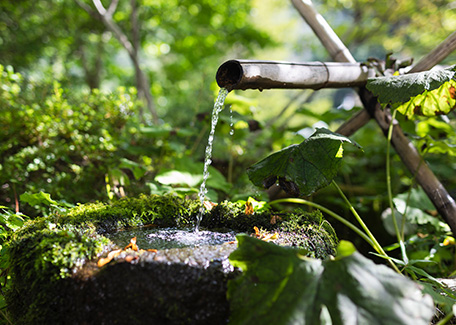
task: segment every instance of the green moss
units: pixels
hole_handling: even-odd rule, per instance
[[[205,215],[201,224],[202,226],[210,229],[219,228],[228,228],[239,232],[254,233],[253,227],[255,226],[262,230],[278,232],[278,239],[272,241],[280,245],[297,247],[307,249],[309,257],[320,258],[324,258],[330,255],[335,255],[335,247],[337,246],[338,240],[333,228],[323,217],[320,211],[308,212],[302,210],[298,210],[294,213],[279,213],[273,210],[263,209],[262,213],[245,214],[245,206],[238,203],[226,202],[222,202]]]
[[[61,308],[67,300],[59,292],[64,287],[74,271],[88,260],[97,258],[113,244],[103,234],[124,228],[154,224],[161,227],[188,226],[194,224],[200,207],[199,201],[183,199],[173,195],[153,196],[142,195],[137,198],[125,198],[109,204],[101,203],[94,203],[79,205],[64,214],[56,214],[31,221],[13,235],[12,239],[7,243],[5,251],[11,279],[8,286],[6,296],[10,311],[18,324],[38,324],[44,319],[49,320],[49,308]],[[252,233],[254,226],[269,231],[275,230],[280,234],[278,243],[306,248],[310,251],[309,256],[323,258],[333,253],[337,243],[337,239],[331,226],[324,220],[319,212],[311,214],[303,212],[291,214],[281,214],[265,209],[260,213],[246,214],[244,204],[223,202],[204,215],[201,226],[208,229],[227,228],[240,232]]]
[[[72,275],[72,269],[82,266],[86,259],[99,255],[109,242],[105,237],[100,235],[92,228],[83,228],[70,225],[58,225],[38,219],[37,223],[46,227],[30,232],[31,225],[27,231],[23,231],[22,235],[16,234],[9,244],[7,249],[9,259],[11,282],[10,288],[7,292],[7,300],[9,304],[9,309],[16,318],[28,323],[25,319],[37,317],[47,306],[55,303],[59,298],[58,294],[54,293],[54,287],[56,282]]]
[[[182,226],[191,223],[191,219],[192,211],[195,210],[196,204],[192,201],[183,199],[179,197],[171,195],[160,196],[156,195],[148,196],[142,195],[138,198],[124,198],[114,202],[109,205],[102,203],[96,203],[79,205],[66,214],[61,221],[74,224],[81,224],[90,223],[94,224],[100,233],[113,231],[123,228],[141,226],[154,223],[160,226]]]
[[[241,232],[246,232],[250,233],[253,232],[253,227],[257,226],[258,228],[271,229],[275,228],[275,225],[271,223],[271,218],[274,214],[272,210],[264,209],[261,213],[245,214],[245,207],[243,204],[224,201],[213,208],[210,212],[205,214],[201,223],[202,226],[209,229],[220,228],[226,228]]]
[[[320,211],[317,210],[310,213],[297,210],[298,213],[290,214],[287,219],[282,221],[278,226],[279,238],[276,243],[281,245],[298,247],[306,249],[309,257],[318,258],[322,259],[330,255],[335,255],[335,248],[338,244],[338,240],[334,230],[330,224],[324,219]]]

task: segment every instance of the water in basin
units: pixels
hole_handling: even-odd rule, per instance
[[[173,248],[194,247],[208,245],[216,245],[221,244],[235,240],[235,233],[231,231],[225,232],[219,232],[204,230],[195,231],[191,228],[184,229],[180,228],[159,228],[141,227],[143,228],[138,228],[119,231],[108,235],[108,238],[120,247],[124,247],[130,243],[131,238],[136,237],[137,239],[136,243],[140,249],[166,249]]]

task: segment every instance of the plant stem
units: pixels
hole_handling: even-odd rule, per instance
[[[13,325],[12,321],[9,318],[7,312],[6,312],[2,310],[0,310],[0,313],[3,319],[7,324],[12,325]]]
[[[391,266],[396,272],[401,273],[401,272],[394,263],[389,257],[383,249],[362,219],[354,208],[353,206],[348,199],[333,179],[332,183],[336,188],[343,199],[346,203],[352,213],[355,217],[362,228],[370,239],[372,243],[372,245],[371,245],[378,253],[386,258]]]
[[[273,201],[269,203],[271,205],[281,203],[291,203],[302,204],[310,206],[318,209],[333,217],[335,219],[347,226],[361,237],[370,245],[375,248],[375,246],[371,239],[361,230],[353,224],[341,216],[330,210],[316,203],[302,199],[294,198],[287,198],[285,199],[278,199]]]
[[[448,323],[454,316],[454,314],[452,310],[451,312],[447,314],[444,318],[439,321],[436,325],[443,325]]]
[[[395,210],[393,201],[391,181],[391,166],[390,159],[391,141],[395,118],[397,110],[394,110],[391,118],[391,122],[389,126],[387,138],[386,159],[386,181],[387,185],[388,199],[391,211],[391,215],[393,220],[393,223],[398,242],[400,243],[403,239],[399,230],[395,213]]]

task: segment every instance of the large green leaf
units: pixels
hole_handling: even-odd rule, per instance
[[[358,145],[348,138],[330,131],[326,129],[320,128],[310,137],[298,145],[293,145],[271,155],[250,167],[247,171],[249,178],[253,184],[267,188],[277,183],[286,191],[297,196],[306,196],[329,184],[337,174],[340,166],[343,154],[342,142],[347,142]]]
[[[230,263],[242,269],[242,276],[228,283],[228,296],[231,306],[231,315],[230,324],[307,324],[311,325],[326,324],[386,324],[429,324],[434,312],[432,299],[427,295],[423,296],[419,288],[415,283],[385,266],[376,264],[355,251],[350,243],[343,241],[343,254],[333,260],[320,260],[307,258],[301,255],[299,250],[275,245],[244,235],[237,235],[238,249],[230,255]]]
[[[400,103],[404,103],[408,101],[412,98],[426,91],[430,91],[438,88],[455,77],[455,67],[450,68],[402,75],[398,76],[384,77],[380,77],[369,79],[366,86],[374,95],[376,95],[381,103],[388,103],[393,104]]]

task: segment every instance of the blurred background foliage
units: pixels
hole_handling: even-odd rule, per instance
[[[207,0],[123,0],[119,1],[79,0],[0,1],[0,205],[35,217],[40,211],[20,201],[22,193],[50,193],[53,199],[73,204],[139,194],[174,192],[195,197],[202,178],[204,151],[209,131],[212,106],[218,90],[214,78],[218,66],[229,58],[247,58],[296,61],[329,60],[328,55],[290,2],[275,0],[229,0],[216,2]],[[245,169],[271,152],[301,141],[318,125],[334,130],[361,107],[353,90],[290,91],[271,90],[260,93],[256,91],[236,91],[229,94],[216,134],[208,195],[210,200],[258,198],[265,199],[272,194],[255,188],[248,182]],[[359,62],[374,57],[382,59],[390,52],[398,59],[413,57],[418,60],[445,39],[456,27],[455,1],[400,0],[395,1],[350,0],[336,1],[314,1],[317,7]],[[344,166],[338,181],[356,206],[368,219],[376,236],[394,241],[383,227],[381,215],[387,210],[385,174],[385,139],[372,121],[352,137],[364,148],[364,152],[347,152]],[[448,154],[426,154],[431,166],[451,192],[456,189],[455,163]],[[445,122],[445,126],[419,121],[404,121],[404,129],[424,148],[423,139],[431,133],[421,131],[429,126],[437,137],[445,138],[449,128],[454,134],[454,123]],[[393,163],[395,194],[406,192],[414,181],[396,158]],[[328,187],[315,195],[313,199],[351,218]],[[339,237],[354,237],[348,231],[340,230]],[[454,64],[456,55],[452,55],[442,64]],[[429,245],[438,245],[444,230]],[[141,92],[146,91],[152,100],[148,104]]]

